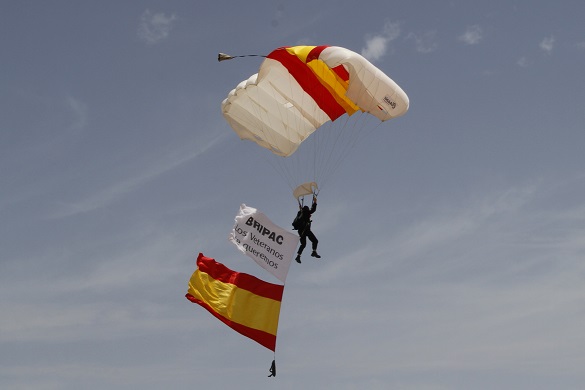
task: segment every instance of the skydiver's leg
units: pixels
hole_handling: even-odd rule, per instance
[[[300,234],[300,245],[297,252],[297,255],[295,259],[298,263],[301,263],[301,255],[306,245],[306,235],[304,234]]]
[[[321,257],[316,251],[318,243],[318,240],[314,234],[310,231],[308,232],[307,233],[307,237],[308,237],[312,244],[312,251],[311,256],[314,257],[319,258]]]
[[[314,252],[317,248],[318,242],[318,240],[312,231],[308,231],[306,235],[308,237],[312,244],[312,249]]]
[[[300,245],[297,252],[299,256],[303,251],[306,245],[306,240],[307,236],[305,234],[301,234],[303,235],[300,235]]]

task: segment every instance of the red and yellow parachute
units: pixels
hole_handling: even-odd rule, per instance
[[[315,141],[323,146],[308,154],[317,157],[303,156],[301,160],[316,160],[309,164],[309,168],[287,168],[282,173],[285,178],[293,173],[290,169],[300,170],[301,179],[289,178],[291,188],[305,181],[319,182],[322,178],[318,177],[320,170],[336,170],[340,160],[347,152],[347,143],[352,146],[361,127],[347,124],[348,118],[356,113],[368,114],[380,123],[405,114],[410,106],[408,96],[393,80],[362,56],[345,48],[333,46],[296,46],[279,48],[271,52],[262,63],[258,72],[242,82],[230,92],[222,104],[223,116],[240,138],[252,141],[276,155],[289,158],[298,154],[304,142],[320,134],[323,125],[344,119],[342,126],[331,125],[331,140]],[[333,166],[322,168],[318,159],[328,159]],[[348,140],[342,141],[342,133],[349,133]]]

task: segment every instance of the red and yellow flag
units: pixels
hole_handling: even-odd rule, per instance
[[[276,337],[281,303],[284,286],[266,282],[248,274],[233,271],[211,258],[206,257],[200,252],[197,261],[198,269],[194,272],[190,280],[188,292],[185,298],[204,307],[214,316],[239,333],[254,340],[270,350],[275,351]]]

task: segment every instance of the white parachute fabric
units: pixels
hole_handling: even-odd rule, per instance
[[[255,74],[232,90],[222,104],[222,111],[226,120],[241,139],[250,140],[280,156],[286,157],[294,153],[302,142],[321,125],[330,119],[318,106],[314,100],[307,94],[288,72],[280,62],[266,58],[262,66],[260,74]]]
[[[350,80],[346,96],[365,112],[369,113],[384,121],[404,115],[409,109],[409,98],[397,83],[362,56],[350,50],[340,47],[330,47],[323,50],[319,58],[331,68],[343,65],[350,75]]]

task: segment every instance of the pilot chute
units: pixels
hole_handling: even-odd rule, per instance
[[[304,196],[311,195],[317,196],[319,191],[318,186],[316,182],[308,182],[300,185],[296,187],[293,191],[293,195],[301,204],[301,198],[304,198]]]

